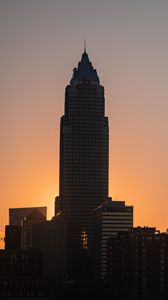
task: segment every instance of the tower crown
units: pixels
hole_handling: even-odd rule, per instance
[[[93,68],[92,64],[89,60],[88,53],[87,55],[86,51],[85,49],[82,55],[81,61],[78,63],[78,67],[73,69],[73,74],[72,78],[70,82],[71,85],[74,85],[86,80],[86,81],[90,81],[94,84],[95,84],[99,85],[100,83],[99,78],[97,74],[97,71]]]

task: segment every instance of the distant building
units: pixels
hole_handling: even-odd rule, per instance
[[[9,211],[9,225],[15,225],[22,226],[24,218],[28,216],[34,209],[38,210],[43,216],[44,214],[45,220],[47,217],[47,207],[28,207],[26,208],[10,208]]]
[[[82,267],[83,249],[81,243],[80,228],[78,224],[68,223],[64,217],[60,215],[50,221],[45,222],[37,224],[32,227],[32,245],[33,249],[38,250],[43,252],[44,258],[44,273],[47,275],[53,276],[60,279],[65,279],[79,277],[82,271]]]
[[[5,230],[5,249],[8,250],[20,250],[21,248],[22,234],[21,236],[22,230],[21,226],[16,225],[10,226],[12,225],[6,225]]]
[[[46,216],[43,214],[41,212],[38,208],[34,208],[28,215],[24,217],[23,221],[22,230],[22,249],[31,249],[32,247],[32,229],[33,225],[40,223],[42,223],[46,221]]]
[[[47,208],[45,207],[33,207],[31,208],[23,208],[9,209],[9,224],[11,225],[7,225],[5,231],[5,249],[11,250],[22,249],[31,249],[32,247],[32,226],[37,223],[45,222],[46,220],[47,212]]]
[[[13,278],[18,277],[29,277],[42,276],[43,274],[43,257],[42,252],[23,250],[0,250],[0,278],[2,277],[4,278],[9,277]]]
[[[58,295],[59,295],[58,289],[60,288],[57,282],[52,282],[51,279],[46,278],[41,276],[31,275],[33,276],[24,276],[21,272],[20,277],[18,273],[17,276],[11,276],[8,274],[7,276],[3,277],[0,276],[0,299],[5,300],[27,300],[25,299],[31,300],[58,299]]]
[[[107,248],[108,238],[117,236],[118,232],[124,231],[126,232],[133,227],[133,206],[126,206],[124,201],[113,201],[109,197],[104,203],[97,208],[93,210],[93,248],[92,255],[93,253],[94,276],[101,278],[106,278],[107,274]]]
[[[43,256],[42,252],[29,250],[0,250],[0,299],[4,300],[25,299],[33,300],[36,299],[42,300],[43,299],[57,299],[57,291],[58,287],[56,282],[52,282],[50,278],[43,277]]]
[[[108,281],[111,286],[111,297],[115,299],[127,300],[146,300],[151,299],[168,300],[168,235],[164,233],[160,233],[153,228],[143,227],[145,228],[138,227],[132,229],[129,233],[124,232],[120,234],[115,238],[110,238],[108,241]]]

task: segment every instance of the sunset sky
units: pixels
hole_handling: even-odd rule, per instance
[[[0,0],[0,109],[0,132],[1,136],[0,175],[0,202],[0,231],[4,231],[4,225],[8,223],[8,209],[15,207],[48,206],[48,220],[54,215],[54,197],[58,195],[59,177],[59,122],[64,110],[64,98],[65,86],[69,83],[73,69],[81,58],[84,38],[87,38],[87,51],[90,58],[99,75],[101,83],[105,88],[106,114],[109,118],[110,138],[109,195],[118,200],[123,200],[134,206],[134,225],[153,226],[165,231],[168,226],[168,76],[168,0],[33,0]]]

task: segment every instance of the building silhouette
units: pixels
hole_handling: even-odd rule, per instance
[[[108,279],[111,289],[111,298],[122,300],[142,300],[153,299],[164,300],[168,299],[168,235],[155,230],[155,228],[145,227],[138,227],[126,232],[120,234],[115,238],[110,238],[108,241]]]
[[[5,249],[8,250],[20,250],[22,247],[22,227],[18,225],[6,225],[5,228]]]
[[[60,215],[53,219],[42,223],[36,224],[32,227],[32,247],[38,251],[42,251],[43,255],[43,263],[44,275],[51,276],[60,280],[70,280],[80,276],[80,274],[82,267],[83,254],[83,250],[80,239],[80,227],[75,224],[71,223],[67,223],[66,219]]]
[[[9,225],[13,225],[22,226],[24,221],[29,214],[30,214],[35,210],[40,212],[45,218],[46,220],[47,216],[47,207],[25,207],[23,208],[10,208],[9,211]]]
[[[9,225],[6,225],[5,230],[5,248],[6,250],[27,249],[31,249],[32,247],[32,226],[38,223],[42,223],[46,221],[47,213],[47,207],[30,207],[28,208],[10,208],[9,211]]]
[[[43,272],[43,266],[42,259],[43,261],[43,256],[42,252],[38,251],[20,250],[0,250],[0,267],[1,265],[0,272],[0,278],[5,277],[25,277],[42,276]]]
[[[90,244],[90,240],[92,228],[92,210],[103,203],[108,198],[108,168],[109,144],[108,119],[105,115],[105,109],[104,88],[100,85],[99,78],[89,59],[88,55],[85,50],[78,65],[73,71],[73,76],[69,84],[66,88],[65,97],[65,112],[61,119],[60,130],[60,158],[59,181],[60,179],[59,195],[56,199],[55,206],[55,215],[61,211],[69,221],[78,223],[82,226],[81,233],[81,237],[83,241],[83,247],[87,249]]]
[[[109,197],[104,203],[95,209],[93,211],[93,249],[92,251],[94,271],[94,277],[101,278],[106,280],[107,276],[107,269],[108,261],[107,257],[108,249],[108,239],[116,237],[119,232],[128,232],[133,226],[133,206],[126,206],[124,201],[113,201]]]
[[[38,285],[40,296],[45,295],[48,300],[50,292],[57,293],[56,289],[55,280],[60,284],[60,299],[63,299],[62,294],[64,290],[61,285],[63,281],[67,289],[69,298],[69,288],[72,283],[72,296],[81,299],[86,299],[87,287],[92,290],[93,295],[96,295],[96,299],[105,299],[109,291],[105,289],[108,272],[107,268],[109,248],[108,239],[115,238],[118,232],[128,231],[133,225],[133,206],[125,206],[125,201],[114,201],[108,197],[109,137],[108,119],[105,115],[105,109],[104,88],[100,84],[99,78],[89,59],[85,49],[78,67],[73,69],[73,74],[70,84],[66,87],[65,98],[65,111],[60,124],[60,143],[59,194],[55,201],[55,215],[50,221],[46,221],[46,207],[9,209],[10,225],[6,227],[6,250],[5,254],[8,259],[7,263],[12,265],[13,274],[28,272],[28,282],[24,277],[26,289],[22,288],[21,277],[16,278],[12,275],[11,281],[6,281],[12,297],[17,294],[16,286],[20,285],[20,295],[29,295],[31,286],[35,288],[32,292],[32,297],[36,296],[40,300],[36,294],[36,289]],[[39,271],[39,279],[35,278],[31,272],[37,267]],[[34,267],[33,262],[35,255],[39,255],[39,260]],[[13,257],[18,259],[17,263],[13,264]],[[33,258],[25,262],[25,257]],[[53,282],[50,287],[50,278]],[[4,284],[2,279],[0,287]],[[95,288],[97,281],[99,286]],[[33,286],[36,281],[37,286]]]

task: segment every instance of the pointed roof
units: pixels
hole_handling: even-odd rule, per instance
[[[24,219],[24,221],[45,221],[46,219],[46,218],[39,210],[35,208],[35,209],[32,210]]]
[[[84,80],[88,80],[95,84],[100,84],[98,74],[97,76],[97,71],[93,68],[92,64],[89,60],[88,54],[86,53],[86,49],[84,49],[84,51],[82,55],[81,61],[78,63],[78,67],[73,69],[73,76],[70,82],[71,85],[76,84]]]

